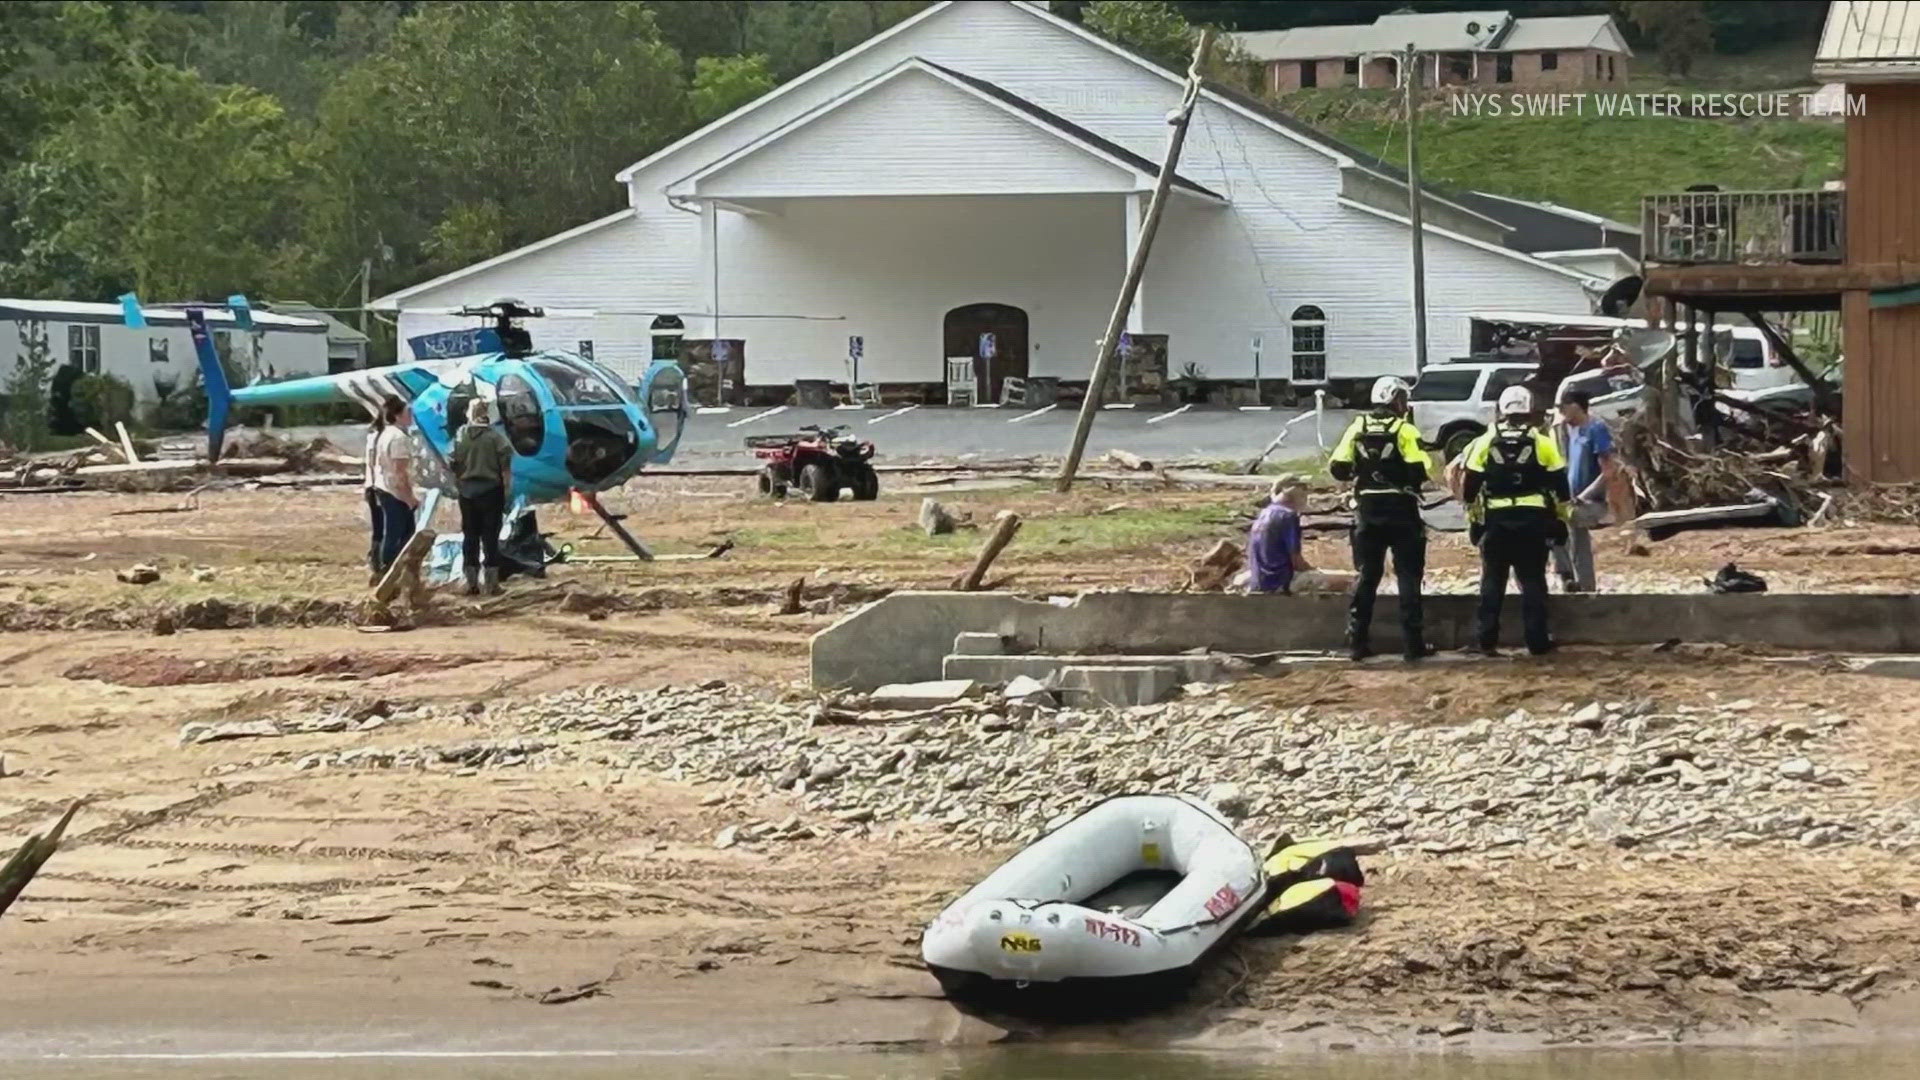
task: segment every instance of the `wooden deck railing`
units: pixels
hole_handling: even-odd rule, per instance
[[[1648,264],[1685,265],[1718,265],[1830,264],[1844,262],[1845,202],[1843,190],[1754,192],[1693,192],[1651,195],[1642,197],[1643,259]]]

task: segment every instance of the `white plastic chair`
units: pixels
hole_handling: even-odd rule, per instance
[[[946,379],[947,401],[950,406],[964,405],[970,407],[976,404],[978,396],[973,358],[966,356],[950,357],[946,361]]]

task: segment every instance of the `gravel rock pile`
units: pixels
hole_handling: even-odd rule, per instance
[[[1331,710],[1257,708],[1218,693],[1116,712],[1014,707],[990,698],[904,718],[807,703],[768,702],[719,683],[647,691],[589,688],[493,706],[487,721],[494,737],[449,745],[302,755],[300,767],[531,768],[588,766],[715,786],[704,803],[724,807],[779,791],[795,798],[797,812],[781,821],[744,819],[714,837],[719,846],[750,845],[897,826],[938,845],[969,850],[1023,842],[1107,795],[1147,791],[1203,794],[1239,820],[1250,839],[1281,834],[1362,837],[1442,855],[1604,844],[1676,851],[1699,845],[1863,845],[1898,851],[1920,848],[1920,800],[1882,798],[1852,748],[1846,716],[1830,711],[1783,718],[1752,702],[1667,706],[1646,702],[1596,702],[1544,716],[1519,710],[1454,726],[1412,727]]]

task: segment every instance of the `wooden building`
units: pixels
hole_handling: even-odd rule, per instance
[[[1847,110],[1845,181],[1822,190],[1755,192],[1696,191],[1648,196],[1643,201],[1645,292],[1678,305],[1688,325],[1696,313],[1739,312],[1840,311],[1842,326],[1844,425],[1847,469],[1854,482],[1920,481],[1920,298],[1920,3],[1915,0],[1840,0],[1831,5],[1814,68],[1815,77],[1845,84],[1852,102]]]

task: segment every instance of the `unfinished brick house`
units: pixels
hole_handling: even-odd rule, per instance
[[[1617,88],[1626,84],[1631,51],[1611,17],[1604,15],[1517,18],[1507,11],[1384,14],[1371,24],[1301,27],[1287,30],[1246,32],[1232,36],[1263,67],[1268,91],[1340,87],[1389,88],[1399,85],[1399,55],[1410,43],[1418,54],[1423,86],[1483,86],[1492,91],[1543,91]]]

